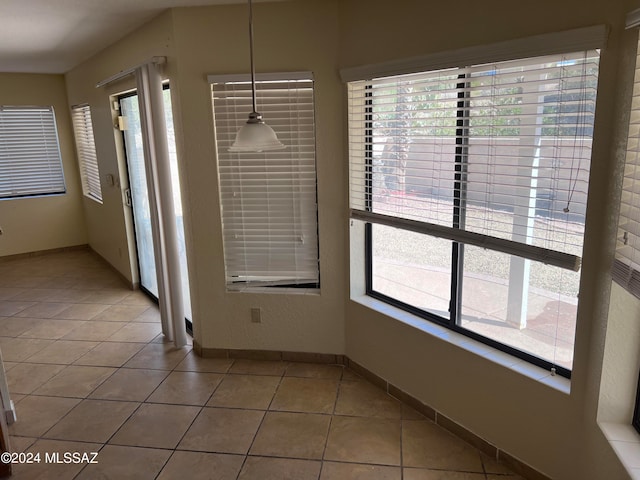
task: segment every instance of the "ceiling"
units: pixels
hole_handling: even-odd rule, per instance
[[[0,0],[0,16],[2,23],[0,30],[0,72],[43,73],[64,73],[126,35],[168,8],[222,4],[245,3],[247,0]]]

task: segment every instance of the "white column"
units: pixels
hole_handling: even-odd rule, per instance
[[[517,179],[512,231],[512,240],[531,245],[534,227],[540,156],[542,106],[540,106],[538,86],[533,85],[533,91],[523,91],[523,117],[536,118],[535,124],[522,126],[520,130],[520,136],[525,139],[524,144],[518,148]],[[512,255],[510,262],[509,281],[507,307],[507,322],[516,326],[521,329],[526,328],[527,322],[528,298],[530,278],[530,260]],[[523,85],[530,85],[527,81]]]

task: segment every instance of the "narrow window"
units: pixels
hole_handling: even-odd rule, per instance
[[[227,285],[231,288],[250,286],[319,288],[317,205],[313,81],[310,74],[295,77],[285,74],[262,79],[258,76],[257,89],[258,110],[286,146],[284,150],[257,153],[233,153],[228,151],[238,130],[244,123],[251,108],[251,84],[246,77],[211,77],[221,201],[225,263]]]
[[[75,135],[77,153],[84,195],[102,204],[102,195],[99,170],[97,159],[90,108],[88,105],[72,106],[72,118]]]
[[[0,106],[0,197],[5,199],[52,194],[61,194],[66,192],[61,156],[53,107],[49,106],[40,107],[32,106]]]

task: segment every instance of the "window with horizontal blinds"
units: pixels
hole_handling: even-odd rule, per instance
[[[41,195],[66,193],[65,184],[54,111],[52,106],[0,106],[0,198],[14,198]]]
[[[319,287],[317,207],[313,81],[310,75],[283,75],[257,78],[257,107],[267,123],[274,129],[280,141],[287,146],[284,150],[256,153],[233,153],[229,151],[238,130],[245,123],[252,106],[251,86],[248,76],[230,77],[211,77],[220,189],[227,285],[288,286]]]
[[[81,105],[72,107],[72,118],[75,136],[76,145],[84,195],[102,204],[102,194],[99,169],[97,160],[90,107],[89,105]]]
[[[416,71],[414,61],[408,63],[409,72],[348,81],[350,216],[364,224],[363,233],[366,294],[569,378],[572,363],[598,78],[599,50],[584,49],[560,54],[556,44],[549,55],[528,56],[485,62],[494,49],[478,47],[462,53],[458,60],[478,54],[482,62]],[[368,67],[364,70],[393,70],[405,63]],[[447,60],[444,54],[435,56],[435,65]],[[594,32],[581,32],[577,41]],[[345,72],[351,76],[363,69]],[[591,38],[588,49],[598,42]]]
[[[617,237],[616,249],[612,273],[614,281],[640,299],[640,60],[640,55],[636,62],[636,67],[631,105],[628,137],[621,198]]]
[[[573,270],[579,270],[585,217],[597,83],[598,51],[588,51],[389,77],[349,83],[350,167],[350,204],[354,218],[420,232],[514,255]],[[371,135],[363,135],[366,121],[372,125]]]

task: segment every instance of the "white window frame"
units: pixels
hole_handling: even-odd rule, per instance
[[[37,196],[62,194],[66,193],[64,173],[54,110],[53,106],[16,106],[0,105],[0,199],[12,199]]]
[[[227,288],[231,290],[242,290],[266,287],[273,291],[319,289],[319,253],[318,238],[313,75],[309,72],[288,73],[260,74],[256,77],[258,110],[286,146],[284,150],[255,153],[236,153],[228,151],[238,130],[246,121],[251,108],[251,85],[249,75],[210,75],[216,140]]]
[[[103,202],[100,174],[96,150],[90,106],[86,104],[71,106],[72,114],[72,120],[74,131],[78,161],[82,184],[83,194],[87,197],[99,203]]]

